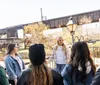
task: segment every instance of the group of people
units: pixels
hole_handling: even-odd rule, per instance
[[[5,62],[5,66],[6,68],[5,70],[2,66],[0,69],[1,73],[0,76],[1,74],[0,79],[0,85],[9,85],[9,84],[13,85],[17,85],[18,78],[19,78],[23,70],[24,68],[25,70],[25,66],[21,56],[19,55],[18,54],[18,45],[16,44],[9,44],[7,50],[7,55],[4,62]],[[8,75],[8,78],[5,76]]]
[[[65,45],[61,36],[57,40],[57,45],[54,47],[53,52],[53,57],[55,61],[56,65],[56,67],[55,69],[51,69],[51,68],[47,66],[45,58],[46,56],[45,52],[45,48],[43,44],[35,44],[30,46],[29,51],[29,57],[31,64],[26,70],[25,67],[25,66],[23,61],[20,55],[17,53],[18,49],[18,45],[16,44],[9,44],[6,58],[5,59],[6,73],[5,71],[1,66],[0,69],[0,85],[9,85],[9,83],[12,85],[99,85],[100,81],[100,68],[96,73],[96,68],[92,59],[90,55],[90,52],[88,46],[86,42],[76,42],[76,43],[72,45],[71,49],[71,53],[68,52],[68,50]],[[7,72],[9,79],[7,79],[6,74]]]

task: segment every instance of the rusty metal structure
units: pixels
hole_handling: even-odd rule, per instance
[[[96,10],[96,11],[87,12],[73,15],[71,15],[63,17],[51,19],[43,21],[43,23],[49,26],[51,28],[49,29],[59,28],[61,25],[62,27],[66,26],[66,24],[71,16],[72,18],[73,16],[73,21],[74,19],[77,23],[77,24],[81,25],[80,24],[92,23],[95,22],[99,22],[100,16],[100,10]],[[32,23],[27,23],[28,24],[23,24],[9,27],[1,29],[0,30],[0,35],[5,33],[9,36],[6,37],[10,37],[11,33],[15,33],[11,35],[17,36],[16,33],[17,30],[19,29],[23,29],[23,27],[29,24],[33,24]],[[34,22],[33,25],[35,23],[37,22]]]
[[[48,25],[50,29],[52,29],[62,27],[66,27],[66,25],[70,17],[73,17],[73,19],[76,23],[77,22],[78,25],[89,23],[99,22],[100,18],[100,10],[96,10],[96,11],[87,12],[73,15],[71,15],[63,17],[51,19],[42,21],[44,24]],[[39,22],[32,22],[34,23],[30,23],[18,25],[4,28],[2,29],[0,29],[0,42],[3,41],[4,41],[7,42],[5,40],[7,40],[11,40],[12,38],[12,40],[17,39],[18,39],[18,37],[17,30],[22,29],[24,29],[24,26],[31,24],[37,23]],[[6,34],[7,36],[8,37],[2,40],[1,36]]]
[[[97,11],[94,11],[83,13],[72,15],[58,18],[54,19],[52,19],[44,21],[43,22],[48,25],[51,29],[54,28],[58,28],[60,26],[66,26],[66,24],[68,21],[70,17],[74,17],[73,18],[77,23],[77,24],[81,25],[79,24],[91,23],[95,22],[99,22],[100,14],[100,10],[95,10]]]

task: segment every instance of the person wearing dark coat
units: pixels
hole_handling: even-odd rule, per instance
[[[23,72],[17,83],[17,85],[64,85],[63,83],[63,79],[61,75],[52,69],[46,66],[45,59],[45,52],[44,45],[42,44],[35,44],[31,46],[30,45],[29,52],[29,58],[31,62],[31,63],[30,67]]]

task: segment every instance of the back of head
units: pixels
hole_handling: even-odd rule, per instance
[[[14,49],[16,46],[18,49],[18,44],[12,43],[8,45],[7,50],[7,54],[11,54],[11,53]],[[17,53],[14,54],[19,55]]]
[[[29,58],[32,64],[30,68],[32,69],[32,71],[30,77],[29,82],[32,82],[28,85],[52,85],[52,76],[51,69],[48,68],[45,64],[45,54],[44,45],[42,44],[35,44],[31,46],[30,45],[29,52]]]
[[[90,56],[90,52],[87,44],[86,44],[86,42],[77,42],[72,46],[72,49],[71,49],[71,64],[74,69],[74,71],[77,75],[80,75],[80,77],[78,78],[78,76],[77,77],[76,79],[77,81],[81,81],[84,82],[83,80],[85,80],[86,77],[86,70],[87,68],[86,68],[86,64],[89,61],[92,67],[92,68],[96,68],[93,66],[93,62]],[[79,67],[81,67],[81,70],[79,70]],[[79,74],[80,73],[80,74]]]
[[[90,58],[90,55],[88,47],[86,43],[84,42],[77,42],[72,46],[71,53],[71,60],[72,62],[76,62],[74,65],[78,64],[82,62],[86,63],[88,59],[89,56]]]
[[[36,65],[40,65],[44,63],[45,59],[45,54],[44,45],[42,44],[35,44],[31,46],[30,45],[29,52],[29,56],[31,63],[35,66]]]
[[[7,48],[7,54],[10,54],[14,48],[15,46],[15,44],[9,44]]]

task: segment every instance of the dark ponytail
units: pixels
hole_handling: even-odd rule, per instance
[[[7,48],[7,54],[11,54],[11,53],[14,49],[16,45],[17,44],[9,44]],[[15,55],[17,55],[16,53]]]

